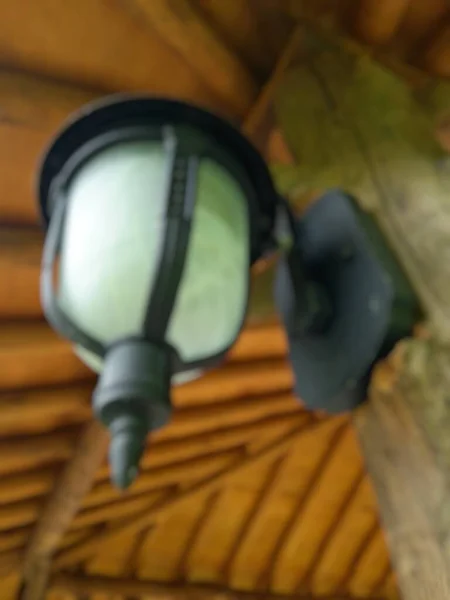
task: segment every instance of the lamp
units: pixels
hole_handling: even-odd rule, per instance
[[[367,375],[373,362],[393,340],[409,332],[416,306],[409,288],[402,297],[408,313],[396,329],[391,322],[396,306],[396,284],[372,252],[372,242],[361,225],[363,216],[351,199],[340,193],[327,194],[299,221],[276,191],[264,161],[247,140],[229,124],[204,110],[177,101],[139,97],[114,97],[85,108],[68,123],[49,148],[41,168],[39,186],[41,213],[47,230],[41,273],[41,298],[47,320],[61,334],[72,341],[81,359],[100,374],[92,400],[96,416],[111,430],[110,459],[113,482],[125,489],[135,479],[148,432],[166,424],[171,414],[170,385],[196,377],[221,362],[240,333],[246,314],[251,263],[277,248],[281,238],[289,240],[289,248],[279,265],[275,294],[288,334],[298,391],[308,405],[337,411],[351,408],[363,398]]]

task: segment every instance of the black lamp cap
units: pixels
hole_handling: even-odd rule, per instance
[[[49,224],[51,213],[51,204],[50,200],[52,183],[75,153],[95,138],[118,129],[133,127],[187,127],[198,131],[208,138],[228,156],[229,162],[236,164],[245,176],[245,182],[248,192],[251,233],[251,257],[254,262],[272,242],[272,234],[278,198],[268,167],[256,148],[229,122],[201,108],[177,100],[140,96],[114,95],[87,105],[80,111],[74,114],[54,139],[44,156],[38,179],[38,194],[42,219],[46,228]]]
[[[420,307],[413,291],[373,218],[362,211],[353,199],[340,191],[331,191],[315,202],[297,221],[297,252],[303,262],[304,278],[311,290],[322,291],[330,310],[319,310],[318,315],[329,315],[318,327],[305,327],[304,321],[297,318],[307,312],[299,306],[297,296],[303,290],[296,290],[290,272],[295,263],[290,267],[288,259],[278,263],[275,290],[276,301],[287,332],[290,356],[296,382],[296,392],[309,408],[337,413],[351,410],[365,399],[370,373],[375,362],[387,354],[398,340],[409,335],[420,314]],[[314,318],[311,306],[326,307],[322,301],[304,304]],[[309,290],[304,286],[303,294]]]
[[[129,486],[137,474],[140,459],[144,450],[148,433],[163,426],[169,421],[171,413],[170,388],[174,351],[169,345],[158,344],[142,339],[125,339],[112,346],[105,356],[104,367],[93,395],[93,405],[95,414],[108,428],[111,434],[110,451],[110,465],[113,480],[118,487],[125,488]]]

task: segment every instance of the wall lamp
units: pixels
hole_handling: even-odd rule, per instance
[[[122,96],[110,98],[83,108],[68,122],[47,151],[39,175],[39,202],[46,233],[41,272],[41,296],[44,313],[51,326],[74,344],[79,358],[100,375],[93,396],[94,413],[109,429],[111,436],[109,458],[113,482],[122,489],[128,487],[137,475],[148,432],[166,425],[171,415],[170,386],[199,376],[221,362],[239,335],[245,319],[249,296],[250,268],[255,261],[282,248],[273,294],[287,333],[296,391],[307,407],[335,412],[349,411],[363,400],[373,363],[388,352],[399,339],[409,334],[419,312],[415,296],[372,218],[360,210],[352,198],[337,190],[326,194],[298,219],[276,190],[263,158],[232,125],[205,110],[174,100]]]

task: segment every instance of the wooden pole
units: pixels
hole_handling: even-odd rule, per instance
[[[73,457],[67,464],[54,490],[43,509],[30,540],[24,556],[24,586],[21,600],[40,600],[44,598],[49,572],[51,558],[64,534],[68,528],[78,510],[82,500],[91,487],[96,472],[103,461],[106,453],[108,437],[105,429],[96,420],[87,425],[79,441]]]

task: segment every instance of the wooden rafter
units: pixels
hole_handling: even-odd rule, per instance
[[[261,593],[231,590],[223,586],[212,585],[178,584],[139,580],[91,576],[77,576],[63,573],[54,576],[50,582],[50,589],[77,595],[85,594],[89,595],[98,593],[126,595],[136,597],[150,597],[156,600],[235,600],[288,600],[351,600],[347,597],[335,595],[318,598],[307,595],[294,595],[286,596],[270,593]],[[381,600],[381,598],[371,597],[365,600]]]
[[[419,347],[416,342],[406,342],[398,347],[395,353],[386,362],[379,366],[373,378],[369,404],[357,413],[355,422],[366,458],[378,495],[382,517],[393,554],[396,570],[404,597],[409,600],[424,600],[432,597],[437,599],[450,597],[450,575],[448,571],[448,555],[445,550],[445,544],[448,537],[448,496],[450,492],[449,480],[441,465],[448,456],[443,436],[447,438],[446,415],[442,415],[444,422],[437,423],[435,415],[423,413],[423,402],[431,391],[423,388],[420,379],[424,364],[414,367],[413,362],[427,359],[417,354]],[[430,411],[442,412],[442,398],[439,393],[432,392]],[[437,366],[439,372],[442,367],[448,368],[448,364]],[[434,428],[434,440],[429,437]]]
[[[119,535],[133,532],[137,533],[147,528],[184,503],[220,488],[238,474],[253,469],[257,465],[284,455],[289,449],[295,439],[308,428],[320,427],[321,421],[305,424],[303,417],[293,417],[290,430],[267,445],[257,452],[238,458],[231,464],[215,474],[200,481],[187,489],[176,494],[153,506],[144,507],[141,511],[113,526],[93,540],[88,541],[60,553],[55,560],[55,567],[59,568],[85,559],[95,553],[97,548],[103,544],[114,543]]]
[[[201,14],[189,0],[179,0],[175,3],[170,3],[163,0],[155,0],[148,2],[141,0],[128,0],[131,8],[138,11],[144,20],[165,39],[183,56],[189,57],[190,63],[204,81],[208,83],[215,91],[227,100],[230,106],[234,106],[238,114],[246,111],[253,103],[257,95],[257,87],[251,73],[204,20]],[[188,21],[190,27],[185,27]],[[236,89],[241,92],[236,95]]]

